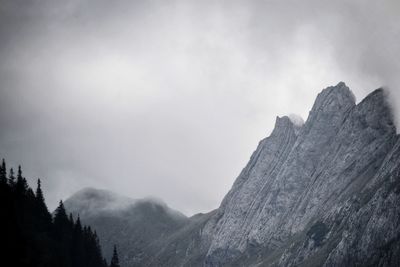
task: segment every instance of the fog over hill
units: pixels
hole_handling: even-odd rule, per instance
[[[130,266],[136,259],[154,254],[155,252],[150,249],[152,244],[161,238],[168,236],[182,227],[189,220],[186,216],[179,212],[171,209],[164,203],[160,200],[155,198],[137,199],[136,200],[118,195],[110,191],[91,188],[85,188],[74,194],[64,202],[67,211],[72,213],[75,218],[79,216],[81,220],[89,225],[96,230],[100,237],[100,242],[105,256],[109,259],[111,258],[114,244],[117,244],[120,255],[120,260],[126,266]]]

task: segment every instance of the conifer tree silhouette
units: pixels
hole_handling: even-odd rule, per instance
[[[117,250],[116,245],[114,245],[113,254],[111,261],[110,267],[120,267],[119,263],[118,254]]]

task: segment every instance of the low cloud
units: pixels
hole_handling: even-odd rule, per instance
[[[171,206],[189,214],[216,208],[259,141],[271,132],[276,115],[300,114],[306,120],[317,93],[326,87],[344,80],[360,100],[377,87],[388,86],[395,107],[400,106],[399,74],[400,68],[400,10],[398,1],[261,1],[107,1],[22,1],[0,0],[0,35],[3,41],[0,46],[0,152],[14,165],[23,164],[27,177],[43,179],[49,206],[53,208],[59,200],[86,186],[105,188],[136,198],[152,195],[159,197]]]

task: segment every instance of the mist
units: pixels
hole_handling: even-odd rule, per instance
[[[84,187],[108,189],[135,199],[150,196],[161,198],[170,206],[188,215],[217,208],[259,141],[271,133],[276,116],[297,114],[305,120],[316,96],[323,88],[345,81],[359,101],[374,89],[384,86],[389,91],[392,107],[400,107],[399,73],[400,69],[400,5],[398,1],[226,1],[107,1],[103,0],[31,1],[0,0],[0,155],[6,158],[9,166],[22,164],[26,177],[42,179],[48,206],[53,209],[58,202]]]

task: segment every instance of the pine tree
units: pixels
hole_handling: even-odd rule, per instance
[[[35,210],[36,208],[38,222],[40,225],[41,230],[45,230],[49,229],[52,220],[51,215],[48,210],[45,201],[43,193],[41,187],[41,183],[40,179],[38,179],[37,184],[37,186],[35,194]]]
[[[39,179],[38,178],[37,183],[36,195],[36,199],[38,202],[45,203],[44,197],[43,194],[41,187],[41,180]]]
[[[12,167],[9,172],[9,185],[13,188],[15,185],[15,180],[14,171]]]
[[[74,226],[74,231],[76,235],[81,236],[82,234],[82,226],[79,215],[78,216]]]
[[[62,262],[62,266],[68,267],[73,266],[72,263],[71,251],[72,239],[73,229],[69,220],[65,209],[62,200],[60,200],[59,205],[55,211],[53,223],[54,238],[57,242],[58,247],[57,249],[59,253],[57,256],[60,262]]]
[[[69,220],[72,226],[75,224],[74,221],[72,213],[70,213],[69,216]]]
[[[22,180],[23,176],[22,178],[22,170],[20,164],[18,167],[17,181],[18,183],[18,180]]]
[[[71,224],[66,213],[62,200],[60,200],[59,205],[56,209],[53,221],[55,235],[59,240],[68,241],[67,239],[71,236],[72,229]]]
[[[111,261],[110,267],[120,267],[119,262],[117,249],[115,244],[114,246],[113,255]]]
[[[22,175],[22,170],[20,164],[18,167],[17,179],[16,186],[16,190],[18,194],[25,194],[28,189],[28,185],[26,180]]]
[[[64,205],[62,200],[60,200],[59,205],[56,209],[55,211],[54,222],[55,225],[61,225],[63,226],[68,225],[69,220],[65,210]]]
[[[72,259],[72,263],[74,267],[77,267],[86,266],[86,256],[84,244],[84,236],[82,231],[82,227],[79,215],[78,217],[73,228],[72,247],[72,256],[71,254]]]
[[[7,175],[6,164],[4,159],[2,159],[2,163],[0,167],[0,183],[2,184],[6,184],[7,182]]]

